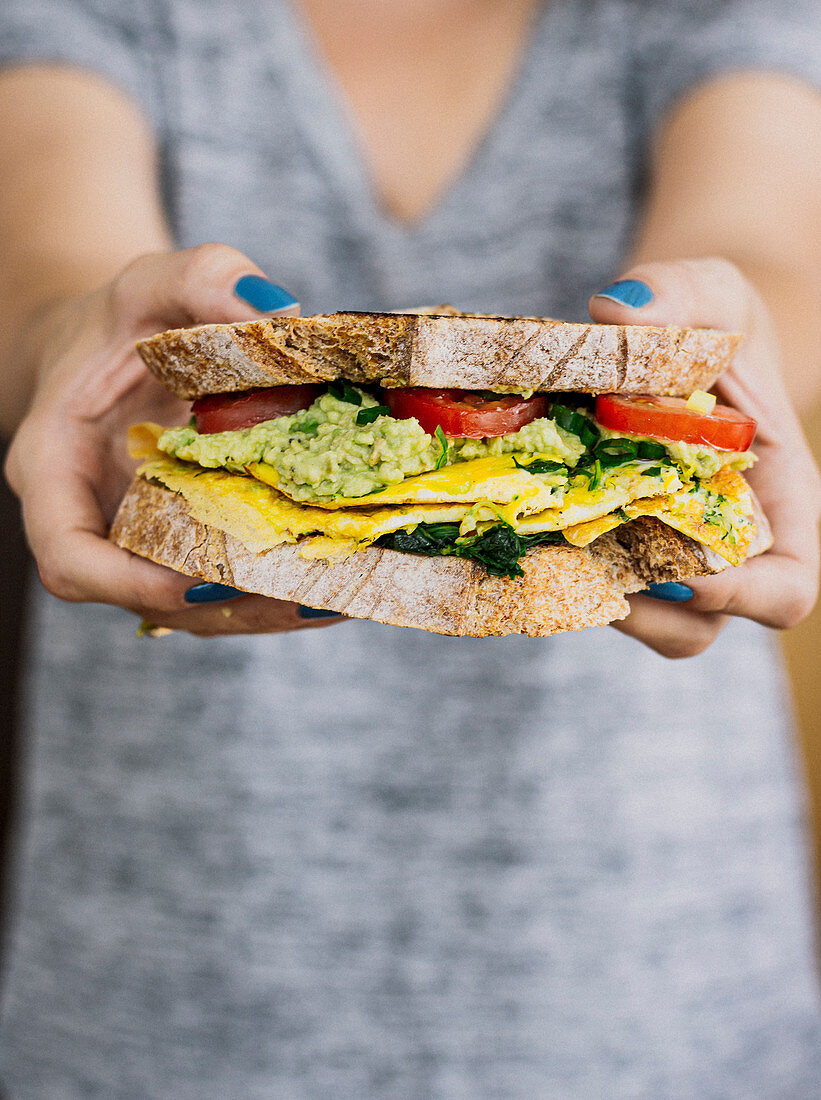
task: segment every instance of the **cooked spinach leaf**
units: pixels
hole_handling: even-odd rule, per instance
[[[476,561],[484,566],[490,574],[516,578],[524,575],[519,561],[530,547],[542,544],[559,544],[564,542],[561,532],[540,532],[530,535],[518,535],[508,523],[500,522],[477,536],[459,537],[459,524],[419,524],[413,531],[398,531],[379,539],[377,544],[402,552],[435,555],[456,556]]]

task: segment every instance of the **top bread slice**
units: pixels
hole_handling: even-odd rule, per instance
[[[183,399],[260,387],[344,379],[352,383],[502,391],[506,389],[590,393],[615,392],[686,396],[696,389],[708,389],[731,361],[741,336],[708,329],[568,323],[547,318],[504,317],[446,312],[437,314],[341,312],[329,315],[272,318],[232,324],[212,324],[160,333],[136,344],[139,354],[165,387]]]

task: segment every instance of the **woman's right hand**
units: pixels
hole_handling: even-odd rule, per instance
[[[337,620],[302,620],[297,604],[246,594],[226,603],[193,605],[184,596],[197,581],[124,551],[106,540],[108,528],[135,470],[126,448],[127,427],[144,419],[171,425],[188,419],[188,405],[168,393],[147,370],[133,348],[136,340],[162,330],[197,324],[251,320],[263,315],[297,315],[298,304],[272,284],[246,256],[227,246],[210,244],[183,251],[145,255],[135,260],[111,282],[85,297],[53,306],[32,329],[29,346],[34,349],[36,382],[32,403],[9,449],[5,470],[10,485],[21,501],[27,535],[43,585],[61,600],[109,603],[124,607],[153,624],[203,635],[275,632],[326,625]],[[258,309],[233,292],[239,278],[257,275]]]

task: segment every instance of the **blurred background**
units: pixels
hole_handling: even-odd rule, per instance
[[[19,692],[22,670],[25,615],[25,581],[32,567],[26,548],[17,503],[4,481],[0,478],[0,559],[4,566],[0,574],[0,744],[0,897],[4,896],[9,872],[9,836],[16,804],[17,779],[21,765],[21,739],[19,725]],[[816,867],[816,882],[821,880],[821,607],[821,602],[805,622],[781,636],[798,729],[801,762],[807,777],[808,805]],[[821,412],[821,407],[804,423],[816,457],[821,463]],[[821,901],[817,914],[821,924]],[[0,911],[0,921],[4,915],[4,906]]]

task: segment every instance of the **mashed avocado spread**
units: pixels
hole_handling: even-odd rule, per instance
[[[177,458],[208,468],[222,468],[242,473],[250,463],[265,463],[276,470],[279,486],[297,502],[363,497],[444,465],[512,452],[525,464],[537,458],[533,473],[547,473],[551,463],[567,467],[564,476],[578,466],[614,465],[612,456],[601,456],[595,448],[606,440],[623,439],[641,442],[642,438],[618,433],[596,426],[597,443],[586,445],[577,433],[560,426],[554,418],[538,418],[514,433],[489,439],[448,439],[427,434],[415,418],[397,419],[380,413],[370,424],[356,423],[361,410],[376,408],[378,401],[362,390],[361,405],[346,401],[329,392],[319,397],[309,408],[292,415],[279,417],[241,430],[201,434],[192,426],[169,429],[159,438],[159,449]],[[675,466],[687,478],[709,478],[724,464],[743,470],[756,459],[748,452],[738,454],[664,441],[664,454],[653,461]],[[629,461],[627,455],[614,461]]]
[[[201,434],[192,425],[165,431],[158,442],[159,449],[177,458],[209,468],[224,468],[241,473],[249,463],[263,462],[275,468],[282,488],[296,500],[363,496],[402,482],[406,478],[436,469],[444,458],[448,464],[501,453],[536,455],[550,461],[574,466],[586,449],[577,436],[560,428],[552,419],[544,418],[533,421],[518,432],[488,440],[466,439],[449,440],[445,456],[441,440],[426,433],[415,419],[397,419],[383,414],[367,425],[356,424],[360,410],[378,406],[378,401],[363,391],[361,406],[341,400],[330,393],[323,394],[306,411],[270,420],[242,430]]]

